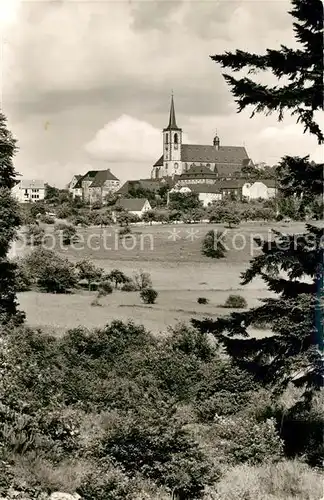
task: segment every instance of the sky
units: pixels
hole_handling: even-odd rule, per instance
[[[198,0],[139,0],[59,0],[55,1],[33,0],[0,0],[1,68],[1,107],[8,120],[8,125],[18,142],[19,150],[15,159],[16,170],[26,178],[41,179],[59,187],[66,185],[74,174],[84,173],[88,170],[109,168],[121,180],[150,177],[152,165],[162,154],[162,130],[167,124],[172,90],[174,94],[177,123],[183,130],[183,143],[212,144],[216,129],[222,145],[245,145],[250,158],[255,162],[277,163],[283,154],[300,155],[310,154],[314,160],[321,160],[321,152],[315,138],[303,133],[303,128],[289,115],[279,124],[276,115],[258,115],[250,119],[251,109],[237,114],[236,105],[222,74],[222,68],[210,59],[211,55],[238,48],[262,54],[266,48],[277,48],[282,44],[294,46],[289,0],[266,1]]]

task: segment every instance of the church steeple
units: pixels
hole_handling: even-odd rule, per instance
[[[164,130],[180,130],[176,122],[175,111],[173,94],[172,92],[171,98],[171,102],[169,119],[169,123],[166,129]]]

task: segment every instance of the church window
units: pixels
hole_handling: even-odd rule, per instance
[[[169,141],[169,140],[168,136],[169,138],[168,133],[166,133],[165,137],[165,141],[167,145]]]
[[[178,135],[176,132],[174,135],[174,143],[177,144],[178,144]]]
[[[166,162],[165,167],[166,173],[168,170],[168,162],[167,164]]]
[[[178,168],[178,163],[175,163],[174,166],[175,170],[179,169]]]

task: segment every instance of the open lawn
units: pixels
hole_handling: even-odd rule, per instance
[[[72,247],[60,248],[56,241],[56,250],[73,261],[87,258],[107,271],[117,267],[131,277],[134,272],[141,270],[150,272],[154,287],[159,293],[156,304],[152,306],[142,304],[138,293],[116,292],[100,300],[101,307],[90,306],[96,294],[86,292],[69,295],[56,295],[27,292],[18,295],[21,307],[26,313],[28,324],[62,332],[67,329],[81,325],[88,327],[101,326],[114,319],[132,319],[137,323],[143,324],[154,333],[165,332],[168,326],[172,326],[179,322],[188,322],[193,317],[215,317],[221,314],[225,314],[230,311],[220,307],[231,292],[245,296],[249,307],[257,305],[260,298],[270,296],[261,280],[256,280],[243,288],[240,284],[240,273],[245,270],[252,255],[257,253],[256,247],[251,255],[252,236],[259,234],[266,237],[271,227],[286,232],[298,232],[304,229],[304,224],[298,223],[291,224],[289,228],[276,223],[271,225],[251,224],[243,224],[238,228],[227,230],[227,243],[230,249],[224,259],[215,260],[202,256],[200,250],[203,236],[212,228],[225,229],[220,225],[173,225],[133,227],[132,231],[136,235],[131,246],[131,237],[123,242],[115,236],[116,228],[94,228],[80,229],[79,233],[85,242],[92,242],[80,249],[80,242]],[[197,297],[206,297],[210,302],[206,305],[197,305]],[[110,232],[110,243],[105,239]],[[103,248],[106,243],[110,250]],[[255,331],[257,335],[266,333]]]

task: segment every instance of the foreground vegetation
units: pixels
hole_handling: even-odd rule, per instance
[[[292,436],[286,430],[289,420],[289,408],[300,396],[290,388],[285,399],[278,401],[250,375],[233,364],[206,335],[180,325],[167,338],[157,339],[142,327],[129,323],[114,322],[100,330],[73,329],[60,340],[23,327],[13,330],[2,330],[1,362],[2,366],[1,393],[1,494],[5,496],[10,488],[25,492],[26,497],[35,498],[42,492],[62,491],[77,492],[85,499],[130,499],[141,498],[156,499],[178,498],[233,499],[248,498],[246,491],[257,487],[258,482],[265,481],[260,491],[281,497],[283,490],[294,498],[313,498],[314,492],[320,494],[320,484],[315,473],[300,462],[286,462],[285,457],[303,456],[306,461],[312,462],[315,448],[322,436],[313,432],[312,443],[299,434]],[[309,424],[319,418],[319,401],[308,418]],[[249,488],[242,478],[245,472],[254,478]],[[228,479],[234,473],[235,483]],[[286,490],[288,476],[291,482]]]

